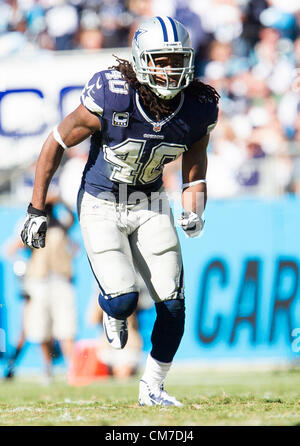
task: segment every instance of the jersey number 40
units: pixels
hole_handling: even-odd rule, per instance
[[[142,161],[144,158],[144,152],[147,141],[134,139],[128,139],[120,144],[112,147],[106,146],[103,147],[104,155],[105,160],[114,166],[110,179],[113,181],[134,185],[138,182],[145,184],[155,182],[161,176],[164,164],[177,159],[188,148],[184,145],[166,143],[161,143],[155,146],[151,150],[150,155],[146,161]]]

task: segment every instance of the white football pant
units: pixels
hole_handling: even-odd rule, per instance
[[[183,298],[183,275],[181,253],[173,218],[166,193],[162,190],[154,194],[155,198],[151,200],[145,199],[138,204],[132,204],[118,203],[95,197],[86,192],[81,190],[78,197],[78,207],[80,223],[85,246],[92,269],[101,289],[102,294],[114,297],[127,293],[139,291],[135,270],[137,268],[145,282],[152,298],[156,303],[170,299]]]

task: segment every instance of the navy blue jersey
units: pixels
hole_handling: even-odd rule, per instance
[[[169,116],[158,122],[152,120],[146,113],[141,106],[137,92],[126,83],[119,71],[111,70],[105,70],[95,74],[86,85],[81,94],[81,103],[90,111],[99,117],[101,124],[101,130],[92,135],[89,157],[83,173],[82,186],[88,193],[97,196],[102,192],[112,192],[117,198],[119,191],[119,184],[127,184],[128,193],[139,191],[149,194],[161,188],[163,166],[167,163],[176,159],[211,130],[216,125],[218,109],[215,103],[211,102],[202,104],[194,97],[182,92],[177,109]]]

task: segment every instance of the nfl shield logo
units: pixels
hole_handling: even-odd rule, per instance
[[[153,130],[156,132],[160,132],[161,128],[161,125],[157,123],[153,124]]]

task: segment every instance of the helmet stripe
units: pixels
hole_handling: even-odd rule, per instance
[[[158,16],[156,18],[158,19],[162,27],[164,40],[166,42],[168,42],[168,35],[166,26],[162,18]]]
[[[174,20],[170,17],[168,17],[168,18],[171,23],[174,35],[174,41],[177,42],[178,42],[178,35],[176,27]]]

